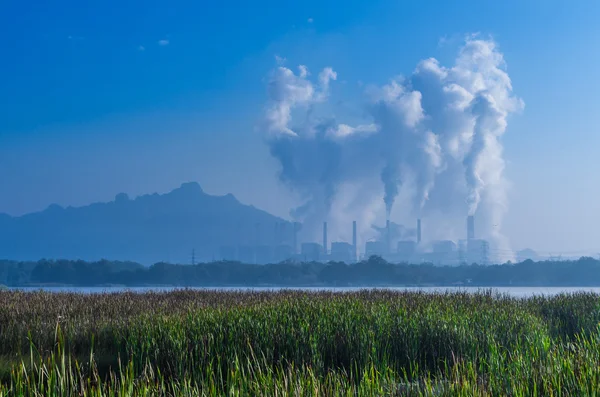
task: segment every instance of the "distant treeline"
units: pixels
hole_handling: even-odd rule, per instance
[[[160,263],[147,267],[136,263],[103,260],[95,262],[64,260],[42,260],[35,262],[0,261],[0,283],[10,286],[61,285],[86,286],[118,285],[131,286],[166,285],[173,286],[210,286],[214,287],[237,286],[394,286],[421,285],[450,286],[454,285],[495,286],[600,286],[600,261],[589,257],[583,257],[575,261],[550,261],[534,262],[530,260],[518,264],[489,265],[435,266],[431,264],[391,264],[379,257],[374,256],[367,260],[351,265],[337,262],[323,263],[284,263],[265,265],[246,264],[223,261],[193,265],[183,265]]]

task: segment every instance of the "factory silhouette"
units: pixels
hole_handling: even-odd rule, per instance
[[[377,255],[392,263],[431,263],[436,265],[485,264],[495,261],[486,241],[476,239],[474,217],[468,217],[466,238],[457,242],[446,240],[438,241],[427,237],[428,220],[416,220],[416,227],[408,228],[390,221],[380,226],[370,226],[376,233],[364,234],[365,226],[353,222],[329,224],[332,234],[339,236],[339,230],[347,228],[348,241],[329,240],[327,222],[323,223],[322,236],[317,241],[311,240],[309,227],[297,222],[291,222],[249,205],[242,204],[233,195],[215,196],[205,193],[196,182],[184,184],[168,193],[143,195],[132,199],[120,192],[113,201],[78,207],[61,207],[53,204],[43,211],[16,217],[0,214],[0,259],[35,261],[41,258],[97,261],[102,259],[131,261],[148,265],[159,262],[176,263],[212,262],[217,260],[236,261],[249,264],[271,264],[285,262],[339,262],[352,263]],[[362,240],[367,236],[374,237],[366,241]]]
[[[298,232],[301,227],[300,223],[280,223],[275,223],[270,245],[258,243],[261,237],[261,225],[255,225],[255,239],[257,243],[253,245],[244,244],[221,246],[219,254],[221,260],[257,264],[276,263],[288,261],[299,262],[338,262],[353,263],[374,256],[378,256],[392,263],[431,263],[439,265],[459,265],[465,263],[489,264],[489,243],[485,240],[476,238],[474,216],[468,216],[466,223],[466,238],[457,242],[446,240],[423,241],[423,236],[421,219],[417,220],[415,237],[411,239],[393,237],[392,224],[388,219],[384,228],[376,228],[380,232],[378,237],[365,242],[364,247],[357,246],[357,221],[352,221],[352,242],[329,242],[327,221],[323,223],[323,233],[322,242],[298,242]]]

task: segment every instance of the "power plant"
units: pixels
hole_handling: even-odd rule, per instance
[[[377,228],[380,237],[371,239],[365,242],[364,249],[360,254],[357,239],[357,222],[352,220],[352,243],[341,241],[329,242],[328,229],[328,222],[324,220],[322,228],[322,243],[312,242],[302,242],[298,251],[298,233],[302,227],[300,223],[294,221],[291,228],[286,228],[285,223],[275,223],[274,228],[275,233],[272,245],[260,245],[259,225],[256,225],[256,235],[253,239],[256,245],[242,245],[222,247],[219,255],[222,260],[227,260],[258,264],[277,263],[285,261],[304,262],[327,262],[332,261],[350,263],[368,259],[374,255],[379,256],[392,263],[432,263],[438,265],[456,265],[467,263],[489,264],[489,245],[487,241],[475,238],[475,218],[470,214],[466,219],[466,239],[456,241],[448,240],[423,240],[421,217],[416,220],[416,228],[409,233],[414,239],[407,239],[402,235],[398,236],[398,228],[403,226],[392,223],[388,218],[384,228]]]
[[[358,261],[374,253],[392,261],[400,260],[437,263],[488,262],[487,245],[481,238],[481,231],[492,232],[487,226],[476,235],[474,226],[480,227],[474,215],[499,222],[504,215],[506,190],[502,139],[507,127],[509,115],[521,109],[524,102],[513,94],[503,59],[494,42],[480,39],[467,42],[458,53],[455,63],[446,67],[431,58],[403,78],[393,80],[376,88],[382,92],[394,91],[393,97],[378,98],[376,106],[369,106],[363,118],[371,124],[353,126],[336,123],[335,110],[328,124],[311,116],[313,106],[329,114],[336,105],[319,93],[319,83],[302,70],[297,76],[292,70],[279,66],[286,73],[273,73],[269,81],[268,107],[263,115],[264,131],[271,154],[277,163],[281,181],[303,199],[296,210],[309,220],[313,241],[322,241],[314,227],[326,219],[329,223],[329,240],[322,243],[324,260],[328,260],[339,229],[347,226],[332,223],[342,207],[352,202],[347,212],[361,211],[360,205],[370,204],[365,219],[386,214],[386,219],[375,228],[379,232],[375,238],[369,238],[367,225],[359,225]],[[449,238],[432,227],[435,219],[445,214],[450,218],[460,213],[460,239],[455,226],[439,222],[454,241],[436,242],[431,240]],[[417,217],[410,220],[412,234],[398,237],[392,217],[412,210]],[[513,256],[508,243],[496,228],[493,232],[497,258]],[[292,108],[300,104],[296,93],[304,90],[311,112],[299,112],[292,123]],[[398,111],[398,92],[410,99],[411,111]],[[323,69],[322,76],[337,76],[332,69]],[[479,161],[488,155],[488,151],[495,156],[493,161]],[[380,208],[371,207],[370,200],[378,200]],[[393,212],[401,200],[404,208]],[[487,83],[482,92],[481,81]],[[455,94],[448,95],[449,86]],[[412,112],[414,103],[418,112]],[[463,226],[466,219],[466,235]]]

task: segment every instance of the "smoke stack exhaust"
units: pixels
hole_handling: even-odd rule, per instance
[[[421,218],[417,219],[417,242],[418,244],[421,243]]]
[[[475,238],[475,231],[474,220],[474,216],[470,215],[467,219],[467,239],[470,240]]]
[[[352,257],[353,261],[357,261],[357,228],[356,221],[353,221],[353,235],[352,239],[353,249],[353,253]]]
[[[390,222],[388,219],[386,222],[386,249],[387,253],[390,253],[391,251],[391,239]]]
[[[327,228],[327,222],[324,222],[323,225],[323,244],[324,254],[326,255],[328,252],[328,247]]]

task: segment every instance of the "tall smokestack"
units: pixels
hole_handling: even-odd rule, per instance
[[[390,227],[390,223],[389,218],[386,222],[386,249],[387,253],[390,253],[391,251],[391,240]]]
[[[328,248],[327,229],[327,222],[324,222],[323,225],[323,244],[324,254],[327,254],[328,252]]]
[[[296,255],[297,253],[297,238],[298,226],[298,222],[294,222],[293,225],[293,255]]]
[[[470,215],[469,215],[467,219],[467,239],[470,240],[475,238],[475,231],[474,220],[474,216]]]
[[[355,261],[357,261],[357,228],[356,221],[353,221],[353,235],[352,239],[353,249],[352,259]]]
[[[417,243],[421,243],[421,218],[417,219]]]

